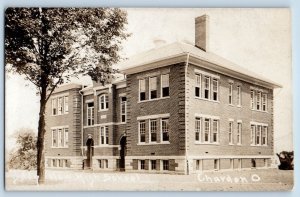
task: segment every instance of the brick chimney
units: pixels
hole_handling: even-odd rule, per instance
[[[207,52],[208,50],[209,52],[209,16],[207,15],[203,15],[196,18],[195,19],[195,46]]]

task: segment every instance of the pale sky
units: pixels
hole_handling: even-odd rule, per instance
[[[128,31],[133,35],[124,42],[122,54],[125,57],[129,57],[140,52],[153,48],[155,39],[159,39],[163,40],[167,43],[171,43],[177,41],[183,41],[194,44],[194,18],[201,15],[206,14],[210,16],[210,51],[263,76],[282,85],[282,89],[275,90],[274,111],[274,131],[275,153],[284,150],[293,150],[292,141],[292,78],[291,55],[291,32],[290,11],[286,9],[178,9],[126,9],[128,12]],[[8,136],[18,129],[24,127],[37,129],[39,104],[39,100],[32,85],[25,86],[26,82],[19,76],[7,76],[6,83],[6,136]],[[88,83],[90,79],[75,81],[80,82]]]

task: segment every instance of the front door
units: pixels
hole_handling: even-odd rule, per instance
[[[120,171],[125,171],[125,163],[126,147],[126,136],[123,136],[120,141],[120,148],[121,146],[120,153],[120,159],[119,163],[120,161],[119,165]]]

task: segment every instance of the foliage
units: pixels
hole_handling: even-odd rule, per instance
[[[36,169],[37,159],[36,154],[37,156],[36,147],[37,137],[35,133],[31,130],[27,129],[22,129],[17,132],[16,137],[16,142],[17,146],[16,149],[12,151],[9,155],[8,163],[8,167],[11,169],[16,169],[29,170]]]

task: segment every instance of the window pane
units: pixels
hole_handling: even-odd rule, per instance
[[[210,128],[210,120],[209,119],[205,119],[204,124],[204,140],[205,142],[209,142],[209,138]]]
[[[150,130],[151,136],[150,140],[151,142],[155,142],[156,141],[157,133],[157,121],[155,120],[150,120]]]
[[[139,138],[140,142],[145,142],[145,127],[146,129],[145,121],[140,121],[139,124],[140,140]]]
[[[169,119],[165,119],[167,118],[163,119],[162,118],[161,124],[162,122],[162,133],[163,137],[162,141],[169,141]]]
[[[142,79],[139,81],[140,85],[140,92],[145,92],[146,90],[146,83],[145,79]]]
[[[68,135],[69,131],[68,133],[68,128],[65,128],[64,142],[65,143],[64,146],[67,147],[68,147],[69,136]]]
[[[69,108],[68,107],[68,96],[65,96],[64,99],[64,113],[68,113],[69,109],[68,111]]]
[[[166,75],[162,75],[162,83],[161,81],[162,84],[163,89],[165,87],[169,87],[169,74],[164,74]]]

